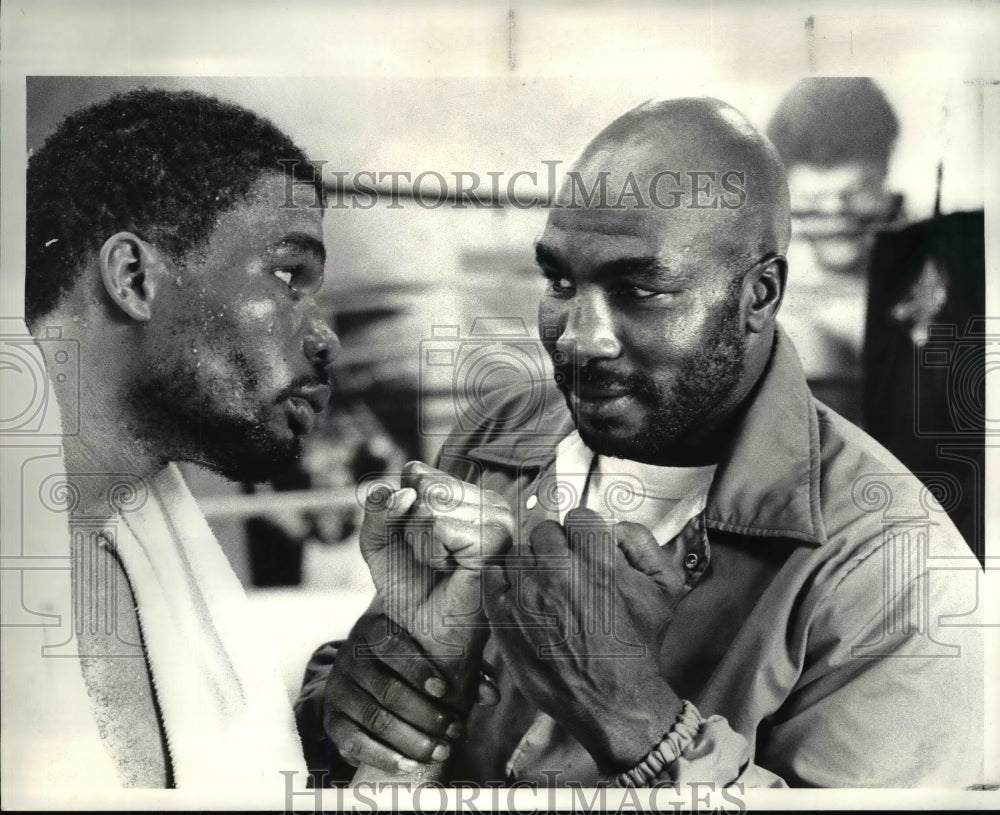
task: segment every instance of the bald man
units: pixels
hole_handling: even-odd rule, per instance
[[[938,503],[890,453],[810,395],[794,348],[776,321],[786,284],[789,207],[784,171],[773,147],[736,110],[714,99],[648,102],[616,119],[585,148],[553,205],[535,256],[548,285],[539,307],[539,330],[563,398],[546,398],[537,382],[499,393],[446,441],[436,468],[408,464],[397,490],[369,501],[361,542],[380,595],[343,647],[325,645],[314,655],[296,711],[311,768],[348,778],[354,764],[378,769],[385,777],[422,770],[453,781],[638,786],[697,783],[755,786],[962,786],[981,780],[982,662],[976,627],[944,627],[975,607],[976,561]],[[493,674],[500,704],[475,705],[480,670]]]

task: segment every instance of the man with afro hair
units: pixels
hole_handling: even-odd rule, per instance
[[[288,701],[274,671],[263,664],[248,627],[246,596],[174,463],[191,461],[239,481],[261,481],[289,467],[330,395],[328,370],[340,346],[314,298],[324,276],[322,181],[317,168],[276,125],[246,109],[199,93],[141,88],[72,112],[27,161],[25,320],[49,375],[43,386],[63,422],[45,429],[62,437],[47,457],[27,457],[19,480],[5,477],[4,488],[21,491],[3,504],[22,507],[20,535],[5,534],[4,555],[42,557],[51,570],[25,569],[20,592],[4,594],[4,792],[105,790],[116,786],[285,790],[281,771],[302,768],[302,753]],[[23,608],[50,621],[43,627],[17,625]],[[78,376],[64,374],[70,357],[78,363]]]

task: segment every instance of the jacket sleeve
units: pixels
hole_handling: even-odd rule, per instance
[[[957,534],[929,558],[919,539],[907,540],[905,528],[890,531],[864,556],[848,561],[825,589],[808,623],[810,641],[799,681],[785,705],[772,718],[758,752],[769,767],[776,767],[792,786],[962,787],[981,782],[983,755],[983,709],[984,677],[982,627],[975,597],[980,566]],[[937,529],[947,539],[948,529]]]
[[[335,746],[325,732],[325,709],[326,687],[335,658],[344,641],[338,640],[322,644],[312,655],[306,667],[302,687],[293,707],[297,726],[307,767],[310,773],[312,786],[324,787],[347,782],[352,778],[355,768],[340,758]]]
[[[965,787],[982,782],[984,670],[979,612],[976,608],[977,565],[955,570],[959,558],[922,561],[919,556],[907,557],[890,543],[872,548],[867,556],[847,561],[830,580],[807,622],[809,644],[804,653],[799,680],[785,702],[759,726],[752,743],[720,716],[707,716],[668,772],[675,782],[710,782],[758,787]]]

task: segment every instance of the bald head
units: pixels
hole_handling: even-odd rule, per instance
[[[550,209],[545,231],[536,244],[536,260],[548,284],[539,306],[539,334],[554,363],[558,381],[586,445],[601,454],[672,466],[710,462],[725,443],[725,433],[717,433],[748,397],[770,358],[786,274],[784,255],[790,232],[788,192],[784,169],[772,145],[732,107],[711,98],[647,102],[615,120],[586,146]]]
[[[648,101],[622,115],[599,133],[582,151],[557,198],[558,205],[571,208],[586,203],[584,193],[594,191],[594,185],[603,184],[608,193],[602,202],[592,197],[589,208],[602,205],[627,217],[669,218],[674,226],[672,236],[687,235],[692,242],[711,241],[722,255],[731,257],[734,263],[755,259],[767,253],[785,253],[790,232],[788,188],[783,165],[773,145],[736,109],[719,100],[706,97]],[[564,217],[557,208],[553,213],[557,226]]]

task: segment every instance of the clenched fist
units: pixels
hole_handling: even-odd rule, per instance
[[[506,663],[513,667],[518,687],[537,707],[559,722],[591,753],[599,767],[616,773],[639,762],[669,729],[683,703],[659,674],[658,657],[664,633],[683,590],[683,577],[671,568],[670,559],[645,527],[630,522],[611,523],[585,508],[568,512],[564,526],[545,520],[531,532],[530,547],[517,547],[488,572],[487,607],[490,623]]]
[[[482,568],[511,546],[514,521],[511,509],[498,494],[479,488],[417,461],[404,466],[398,491],[392,492],[382,487],[369,496],[360,535],[361,552],[371,572],[383,610],[421,645],[427,654],[448,663],[477,657],[488,634],[482,599]]]
[[[417,461],[405,465],[398,490],[377,487],[368,497],[359,542],[377,590],[377,600],[336,657],[326,688],[324,716],[326,730],[345,760],[360,767],[353,782],[376,780],[401,782],[430,780],[440,777],[454,741],[462,736],[469,709],[474,702],[495,703],[499,697],[492,682],[481,681],[482,651],[489,633],[482,596],[482,570],[511,546],[514,518],[508,505],[495,493],[480,489]]]

